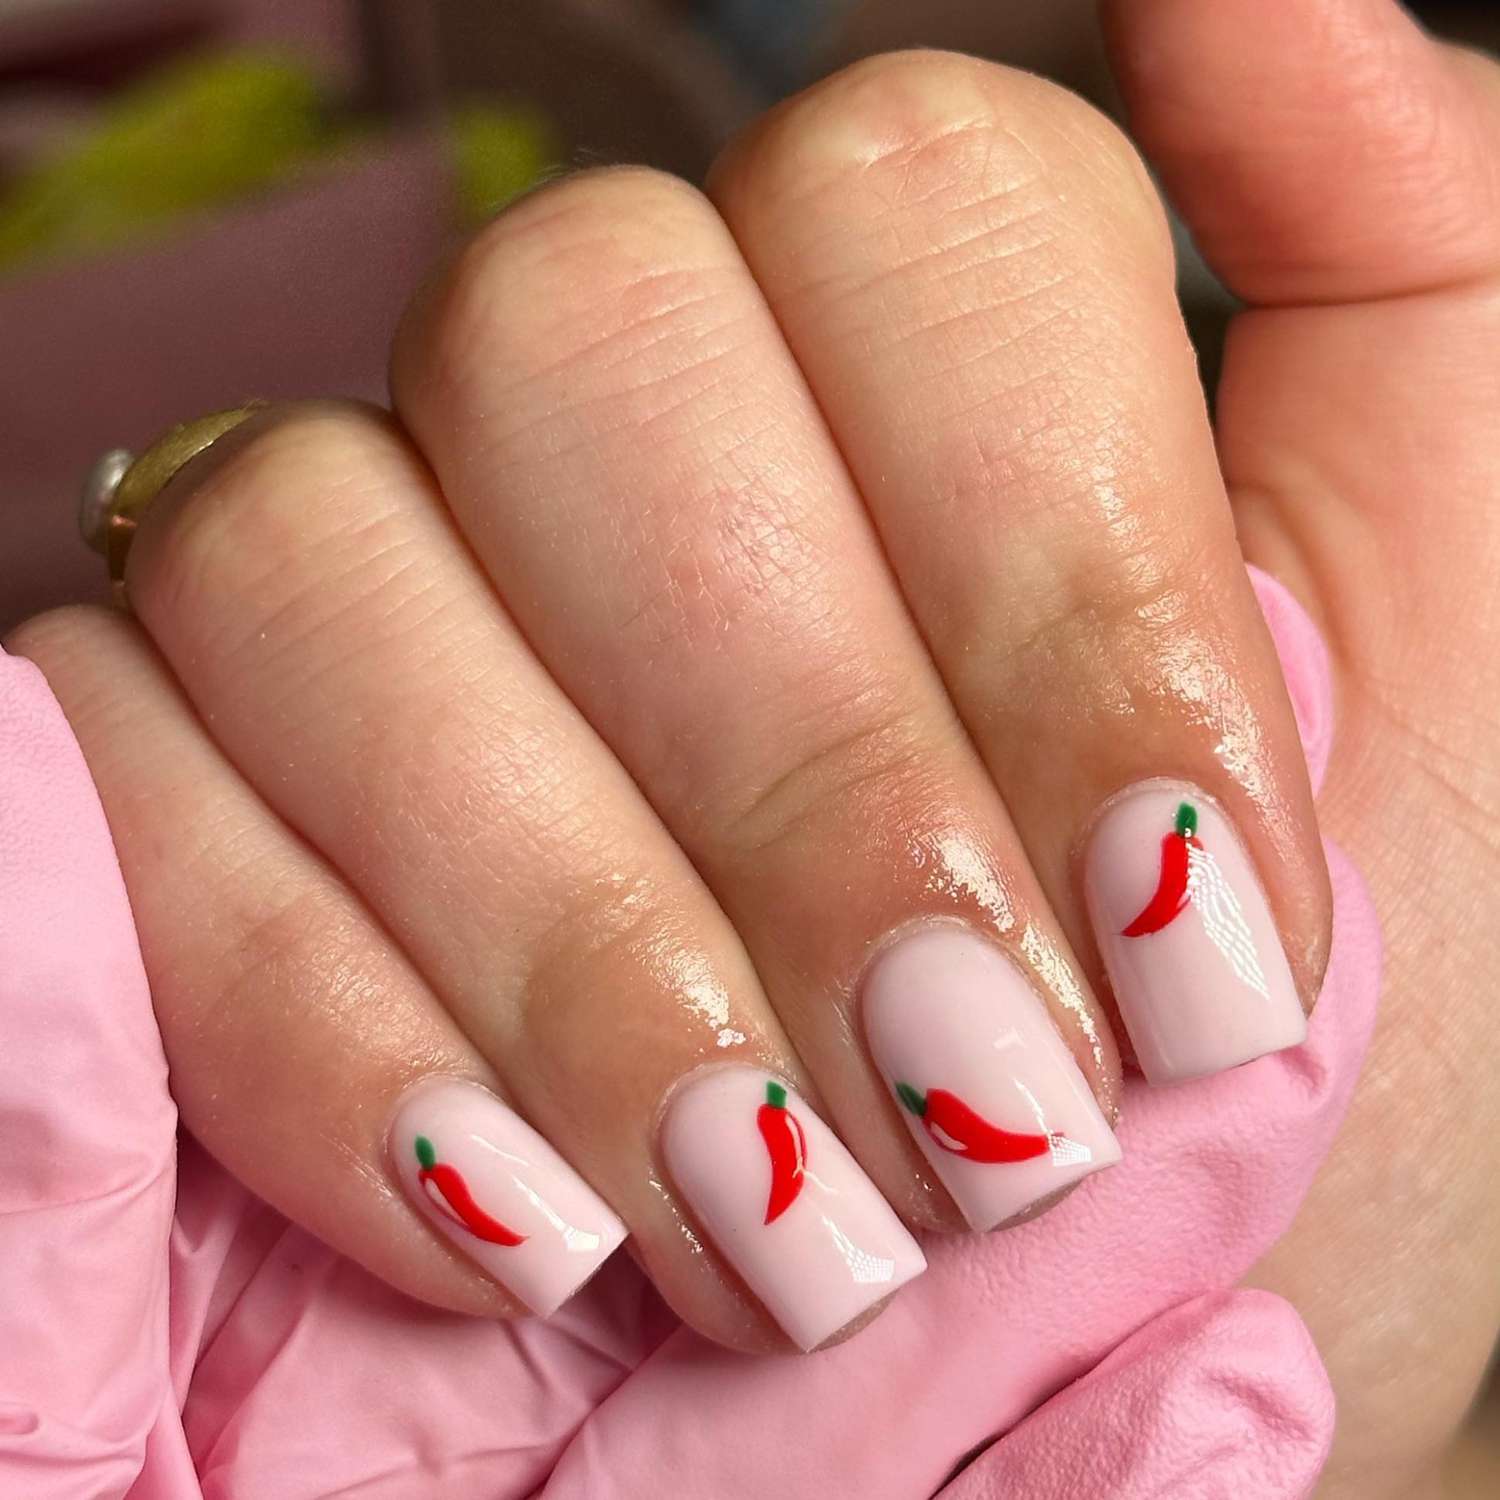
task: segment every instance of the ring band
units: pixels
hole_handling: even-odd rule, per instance
[[[85,482],[79,514],[80,529],[88,546],[105,557],[117,597],[123,599],[124,570],[135,531],[150,505],[181,468],[234,428],[266,407],[265,401],[255,401],[233,409],[216,412],[171,429],[136,458],[123,450],[110,450],[95,463]]]

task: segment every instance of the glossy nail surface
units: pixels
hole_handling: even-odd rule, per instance
[[[399,1180],[419,1209],[438,1230],[540,1316],[549,1315],[579,1289],[627,1236],[623,1225],[601,1198],[530,1125],[485,1088],[455,1079],[430,1079],[413,1086],[400,1100],[387,1142]]]
[[[1213,1073],[1300,1043],[1306,1038],[1306,1021],[1269,907],[1248,857],[1228,819],[1199,789],[1186,783],[1153,781],[1132,788],[1108,804],[1090,841],[1085,859],[1086,896],[1095,935],[1142,1071],[1150,1082],[1167,1083]]]
[[[805,1350],[814,1348],[926,1268],[919,1246],[831,1130],[773,1075],[750,1067],[723,1066],[693,1076],[672,1094],[662,1125],[662,1149],[672,1180],[714,1243],[795,1343]]]
[[[958,923],[935,923],[899,938],[875,957],[861,988],[862,1019],[871,1052],[918,1144],[971,1227],[992,1229],[1045,1197],[1120,1159],[1120,1148],[1086,1080],[1034,989],[996,946]]]

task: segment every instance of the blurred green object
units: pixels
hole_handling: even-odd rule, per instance
[[[107,106],[98,125],[29,172],[0,198],[0,270],[28,260],[106,249],[160,230],[183,215],[217,207],[291,178],[310,163],[361,138],[361,131],[331,109],[314,70],[296,60],[251,54],[220,54],[175,64]],[[468,224],[485,218],[532,184],[556,161],[558,150],[550,125],[532,110],[475,103],[455,110],[446,120],[446,138],[454,170],[459,213]]]
[[[292,60],[252,55],[202,57],[164,70],[111,105],[97,128],[38,166],[0,200],[0,267],[42,254],[63,254],[109,247],[189,212],[211,206],[282,179],[336,141],[314,72]]]
[[[521,107],[504,108],[475,103],[456,108],[448,118],[448,138],[455,169],[459,209],[469,224],[481,223],[556,167],[562,154],[551,127],[539,114]]]

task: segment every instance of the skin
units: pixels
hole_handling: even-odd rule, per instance
[[[670,1083],[704,1059],[734,1056],[781,1070],[821,1108],[909,1223],[957,1226],[863,1056],[851,1016],[861,967],[888,933],[925,915],[970,920],[1027,966],[1106,1109],[1118,1089],[1120,1041],[1077,893],[1079,849],[1098,803],[1139,776],[1179,774],[1204,784],[1235,817],[1265,881],[1300,989],[1313,999],[1330,937],[1327,880],[1284,689],[1241,568],[1241,551],[1295,589],[1334,649],[1341,732],[1319,817],[1368,874],[1388,927],[1388,982],[1368,1078],[1302,1216],[1256,1277],[1299,1306],[1332,1371],[1342,1416],[1323,1496],[1435,1495],[1437,1464],[1478,1382],[1498,1321],[1495,1041],[1484,1010],[1500,963],[1491,914],[1500,836],[1495,484],[1500,254],[1500,84],[1491,65],[1432,45],[1387,0],[1133,0],[1106,9],[1133,130],[1210,259],[1249,307],[1233,328],[1212,432],[1174,301],[1165,219],[1134,147],[1088,106],[1037,79],[952,54],[898,53],[851,67],[769,112],[720,156],[703,192],[643,168],[583,172],[526,197],[438,273],[409,313],[392,353],[393,414],[318,404],[258,416],[176,477],[141,528],[127,578],[135,618],[74,609],[23,625],[6,646],[41,663],[81,737],[119,843],[185,1122],[276,1206],[418,1297],[481,1314],[514,1309],[410,1210],[382,1167],[381,1132],[404,1085],[436,1069],[499,1087],[628,1220],[635,1253],[685,1319],[735,1347],[779,1347],[780,1335],[692,1227],[654,1161],[655,1114]]]

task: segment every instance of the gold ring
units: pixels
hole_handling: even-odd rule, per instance
[[[124,450],[111,450],[96,462],[85,481],[79,513],[79,527],[87,544],[105,557],[117,598],[123,600],[124,571],[134,533],[148,508],[179,470],[220,438],[266,406],[265,401],[255,401],[233,409],[217,412],[173,428],[137,457]]]

